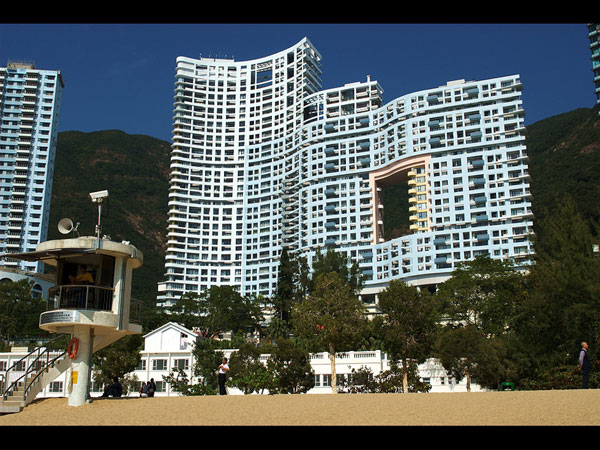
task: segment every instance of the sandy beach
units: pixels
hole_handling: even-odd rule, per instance
[[[79,407],[69,407],[66,398],[38,399],[17,414],[0,415],[0,426],[144,426],[151,425],[174,426],[362,426],[407,426],[411,425],[448,426],[569,426],[600,425],[600,390],[560,390],[554,391],[515,391],[493,392],[414,394],[275,395],[175,397],[100,399]]]

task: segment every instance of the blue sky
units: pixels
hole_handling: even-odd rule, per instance
[[[12,24],[0,24],[0,65],[5,67],[7,60],[33,61],[38,69],[59,69],[65,81],[58,131],[91,131],[119,129],[131,134],[144,134],[171,141],[175,61],[178,56],[196,57],[203,56],[234,58],[239,61],[263,57],[288,48],[306,35],[322,55],[323,89],[363,80],[369,75],[384,88],[384,103],[414,91],[436,87],[455,79],[477,80],[518,73],[524,86],[522,99],[528,125],[542,119],[583,107],[591,108],[595,101],[586,23],[490,24],[417,24],[357,24],[274,24],[75,24]]]

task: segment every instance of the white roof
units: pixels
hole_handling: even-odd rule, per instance
[[[161,332],[168,328],[173,328],[183,333],[196,337],[201,337],[198,333],[188,329],[182,325],[178,323],[173,322],[169,322],[143,336],[145,338],[146,338],[156,333]]]

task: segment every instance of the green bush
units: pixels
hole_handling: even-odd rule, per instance
[[[519,390],[553,390],[580,389],[582,384],[582,374],[578,367],[573,365],[562,365],[547,370],[539,374],[538,378],[522,380],[519,383]],[[592,366],[589,382],[589,389],[595,389],[600,388],[600,361],[595,361]]]

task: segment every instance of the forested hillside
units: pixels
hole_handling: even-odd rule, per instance
[[[557,196],[570,195],[583,215],[596,221],[600,219],[600,124],[597,106],[592,109],[582,108],[537,122],[528,127],[526,140],[527,152],[530,157],[529,170],[531,177],[531,191],[533,195],[532,208],[536,218],[543,218],[546,209],[551,212],[556,203]]]
[[[82,235],[93,235],[97,217],[96,207],[89,199],[88,192],[109,189],[109,205],[102,217],[103,233],[117,241],[128,240],[144,253],[144,265],[134,273],[133,296],[149,304],[155,302],[157,282],[164,280],[164,258],[166,245],[170,143],[143,135],[129,135],[121,131],[110,130],[88,133],[76,131],[59,133],[49,229],[49,240],[61,237],[57,230],[58,221],[65,216],[81,223],[79,230]],[[600,126],[597,109],[583,108],[540,121],[527,127],[527,141],[534,215],[540,217],[553,210],[557,196],[571,195],[584,217],[600,220]],[[402,233],[408,222],[407,195],[385,189],[384,193],[386,238]],[[544,231],[536,228],[537,235]]]
[[[143,135],[129,135],[121,131],[109,130],[89,133],[72,131],[60,133],[58,139],[49,227],[49,239],[56,239],[64,237],[56,230],[60,218],[67,217],[75,222],[80,222],[79,231],[81,235],[94,235],[97,221],[97,208],[87,195],[91,192],[107,189],[109,193],[108,205],[103,207],[101,224],[103,234],[110,236],[113,241],[129,241],[144,254],[144,265],[134,271],[132,297],[150,304],[156,300],[157,287],[156,283],[164,278],[164,260],[166,241],[170,143]]]

